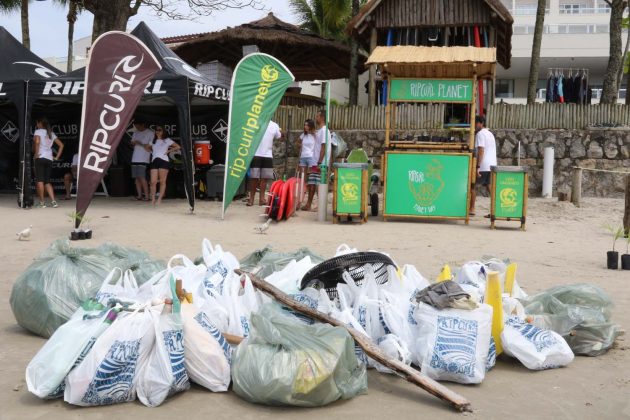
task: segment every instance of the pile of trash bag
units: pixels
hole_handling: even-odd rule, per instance
[[[541,328],[552,330],[564,337],[575,354],[590,356],[598,356],[609,350],[613,345],[620,332],[619,326],[611,322],[613,303],[609,296],[599,287],[589,284],[572,284],[552,288],[523,300],[524,308],[530,323]]]
[[[95,248],[80,248],[71,246],[69,239],[61,239],[52,243],[49,248],[40,254],[15,281],[10,298],[11,309],[19,325],[33,333],[48,338],[73,315],[83,302],[94,296],[106,276],[113,268],[118,267],[124,270],[131,270],[140,284],[147,280],[157,272],[164,269],[164,263],[151,258],[145,252],[107,242]]]
[[[264,278],[274,273],[282,270],[293,261],[302,261],[305,257],[309,257],[311,262],[315,264],[322,262],[324,258],[314,253],[309,248],[300,248],[293,252],[280,252],[274,251],[272,247],[267,245],[263,249],[257,250],[240,260],[241,269],[252,273]]]
[[[147,406],[158,406],[174,393],[186,391],[193,382],[213,392],[226,392],[232,382],[235,393],[250,402],[269,405],[320,406],[359,395],[367,391],[367,367],[389,374],[396,373],[370,358],[345,329],[323,324],[276,302],[255,289],[248,275],[238,276],[234,269],[243,268],[233,254],[205,239],[202,243],[202,258],[195,262],[180,253],[173,256],[165,267],[143,282],[138,279],[144,272],[118,266],[101,275],[98,287],[92,287],[87,297],[30,362],[26,371],[28,390],[44,399],[61,398],[72,404],[85,406],[121,403],[138,399]],[[516,359],[531,371],[568,366],[581,347],[589,343],[586,334],[610,322],[610,301],[600,289],[584,286],[577,292],[568,285],[529,298],[516,280],[514,265],[492,258],[467,263],[437,281],[429,281],[412,265],[389,264],[376,270],[368,262],[361,267],[362,278],[358,280],[345,271],[334,288],[305,286],[301,280],[320,261],[306,250],[273,260],[274,268],[264,279],[297,301],[367,335],[385,355],[402,363],[419,367],[431,379],[479,385],[495,364],[499,353]],[[259,264],[269,253],[269,248],[247,257],[247,266],[269,271]],[[358,250],[341,244],[335,257],[351,256]],[[579,321],[565,319],[579,313]],[[489,273],[498,273],[499,281]],[[596,349],[591,342],[590,355]]]

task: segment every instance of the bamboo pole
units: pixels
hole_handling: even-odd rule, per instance
[[[582,169],[575,167],[573,174],[572,186],[571,201],[576,207],[580,207],[581,203],[582,177]]]
[[[240,275],[247,275],[256,288],[280,303],[315,320],[346,329],[356,342],[365,352],[371,358],[394,371],[400,376],[447,403],[460,412],[472,412],[471,405],[468,400],[426,376],[420,374],[420,372],[401,362],[386,355],[374,344],[370,338],[351,327],[325,314],[298,302],[269,283],[255,275],[238,270],[234,271]]]

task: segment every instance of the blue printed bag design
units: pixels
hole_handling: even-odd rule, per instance
[[[439,369],[454,374],[458,374],[472,377],[475,375],[476,349],[477,343],[478,325],[477,321],[455,317],[441,316],[437,316],[437,333],[433,352],[430,364],[432,368]]]

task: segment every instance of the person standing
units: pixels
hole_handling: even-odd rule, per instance
[[[326,157],[325,161],[329,167],[330,165],[331,147],[326,147],[327,141],[330,146],[331,144],[330,140],[331,138],[330,133],[326,126],[326,110],[319,110],[316,115],[315,121],[317,128],[315,145],[313,151],[313,155],[316,160],[316,165],[310,168],[307,182],[308,196],[307,203],[301,210],[310,211],[312,207],[313,200],[317,187],[321,180],[321,174],[320,165],[324,163],[324,158]]]
[[[253,206],[257,187],[259,190],[259,205],[263,207],[266,203],[265,197],[266,187],[268,180],[273,179],[274,172],[273,167],[273,141],[282,137],[281,129],[278,124],[273,121],[270,121],[252,160],[250,167],[250,177],[248,181],[249,199],[246,206]]]
[[[167,179],[170,167],[168,154],[181,149],[180,145],[176,143],[168,137],[163,127],[157,126],[155,130],[155,139],[150,146],[152,157],[150,173],[150,193],[152,204],[156,206],[156,195],[157,183],[159,182],[160,186],[159,197],[157,201],[157,205],[161,204],[162,200],[165,196]]]
[[[477,152],[477,165],[476,169],[477,177],[476,188],[472,190],[471,195],[470,209],[469,214],[475,216],[476,189],[478,187],[486,190],[490,196],[490,181],[491,167],[497,165],[496,146],[496,141],[494,136],[486,127],[486,121],[484,116],[477,116],[475,119],[475,128],[476,132],[475,141],[475,145]],[[489,215],[484,216],[489,218]]]
[[[71,200],[71,194],[72,184],[75,179],[77,179],[78,163],[79,157],[79,153],[74,153],[71,164],[70,171],[65,173],[64,177],[65,195],[64,200]]]
[[[55,199],[54,190],[50,180],[53,161],[59,159],[63,151],[64,145],[61,141],[52,131],[49,123],[46,118],[41,118],[36,121],[36,130],[34,134],[33,142],[35,162],[36,189],[39,200],[38,208],[46,208],[45,199],[45,191],[51,199],[51,207],[56,208],[59,206]],[[53,157],[53,144],[57,145],[58,149],[55,157]]]
[[[134,121],[135,132],[134,132],[131,140],[131,144],[134,148],[132,157],[131,170],[132,177],[135,181],[136,190],[137,194],[135,198],[139,200],[149,201],[148,189],[148,185],[146,177],[147,168],[151,160],[151,144],[154,138],[154,133],[151,129],[147,128],[146,123],[137,117]]]

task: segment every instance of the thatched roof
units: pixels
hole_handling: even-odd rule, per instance
[[[256,45],[261,52],[269,54],[279,59],[290,69],[298,81],[337,79],[349,77],[350,59],[350,47],[340,42],[323,38],[279,19],[270,12],[265,18],[238,26],[207,34],[201,37],[185,42],[173,49],[179,56],[193,66],[215,60],[234,68],[242,57],[242,45]],[[366,57],[360,56],[358,67],[362,70]]]
[[[511,43],[513,19],[509,11],[500,0],[369,0],[360,10],[359,14],[354,17],[347,25],[346,32],[350,35],[359,39],[364,47],[368,47],[370,34],[368,28],[375,26],[380,29],[389,28],[401,28],[413,26],[442,27],[456,27],[482,25],[491,25],[496,30],[497,40],[496,46],[498,62],[505,68],[509,68],[511,63]],[[410,24],[410,20],[423,23]],[[392,15],[391,9],[398,11]],[[381,22],[384,18],[388,22]]]
[[[395,46],[391,47],[377,47],[370,56],[366,64],[380,64],[386,72],[396,77],[439,78],[470,78],[474,72],[479,77],[484,78],[493,77],[496,61],[496,50],[492,48],[460,47],[432,47],[410,46]]]

